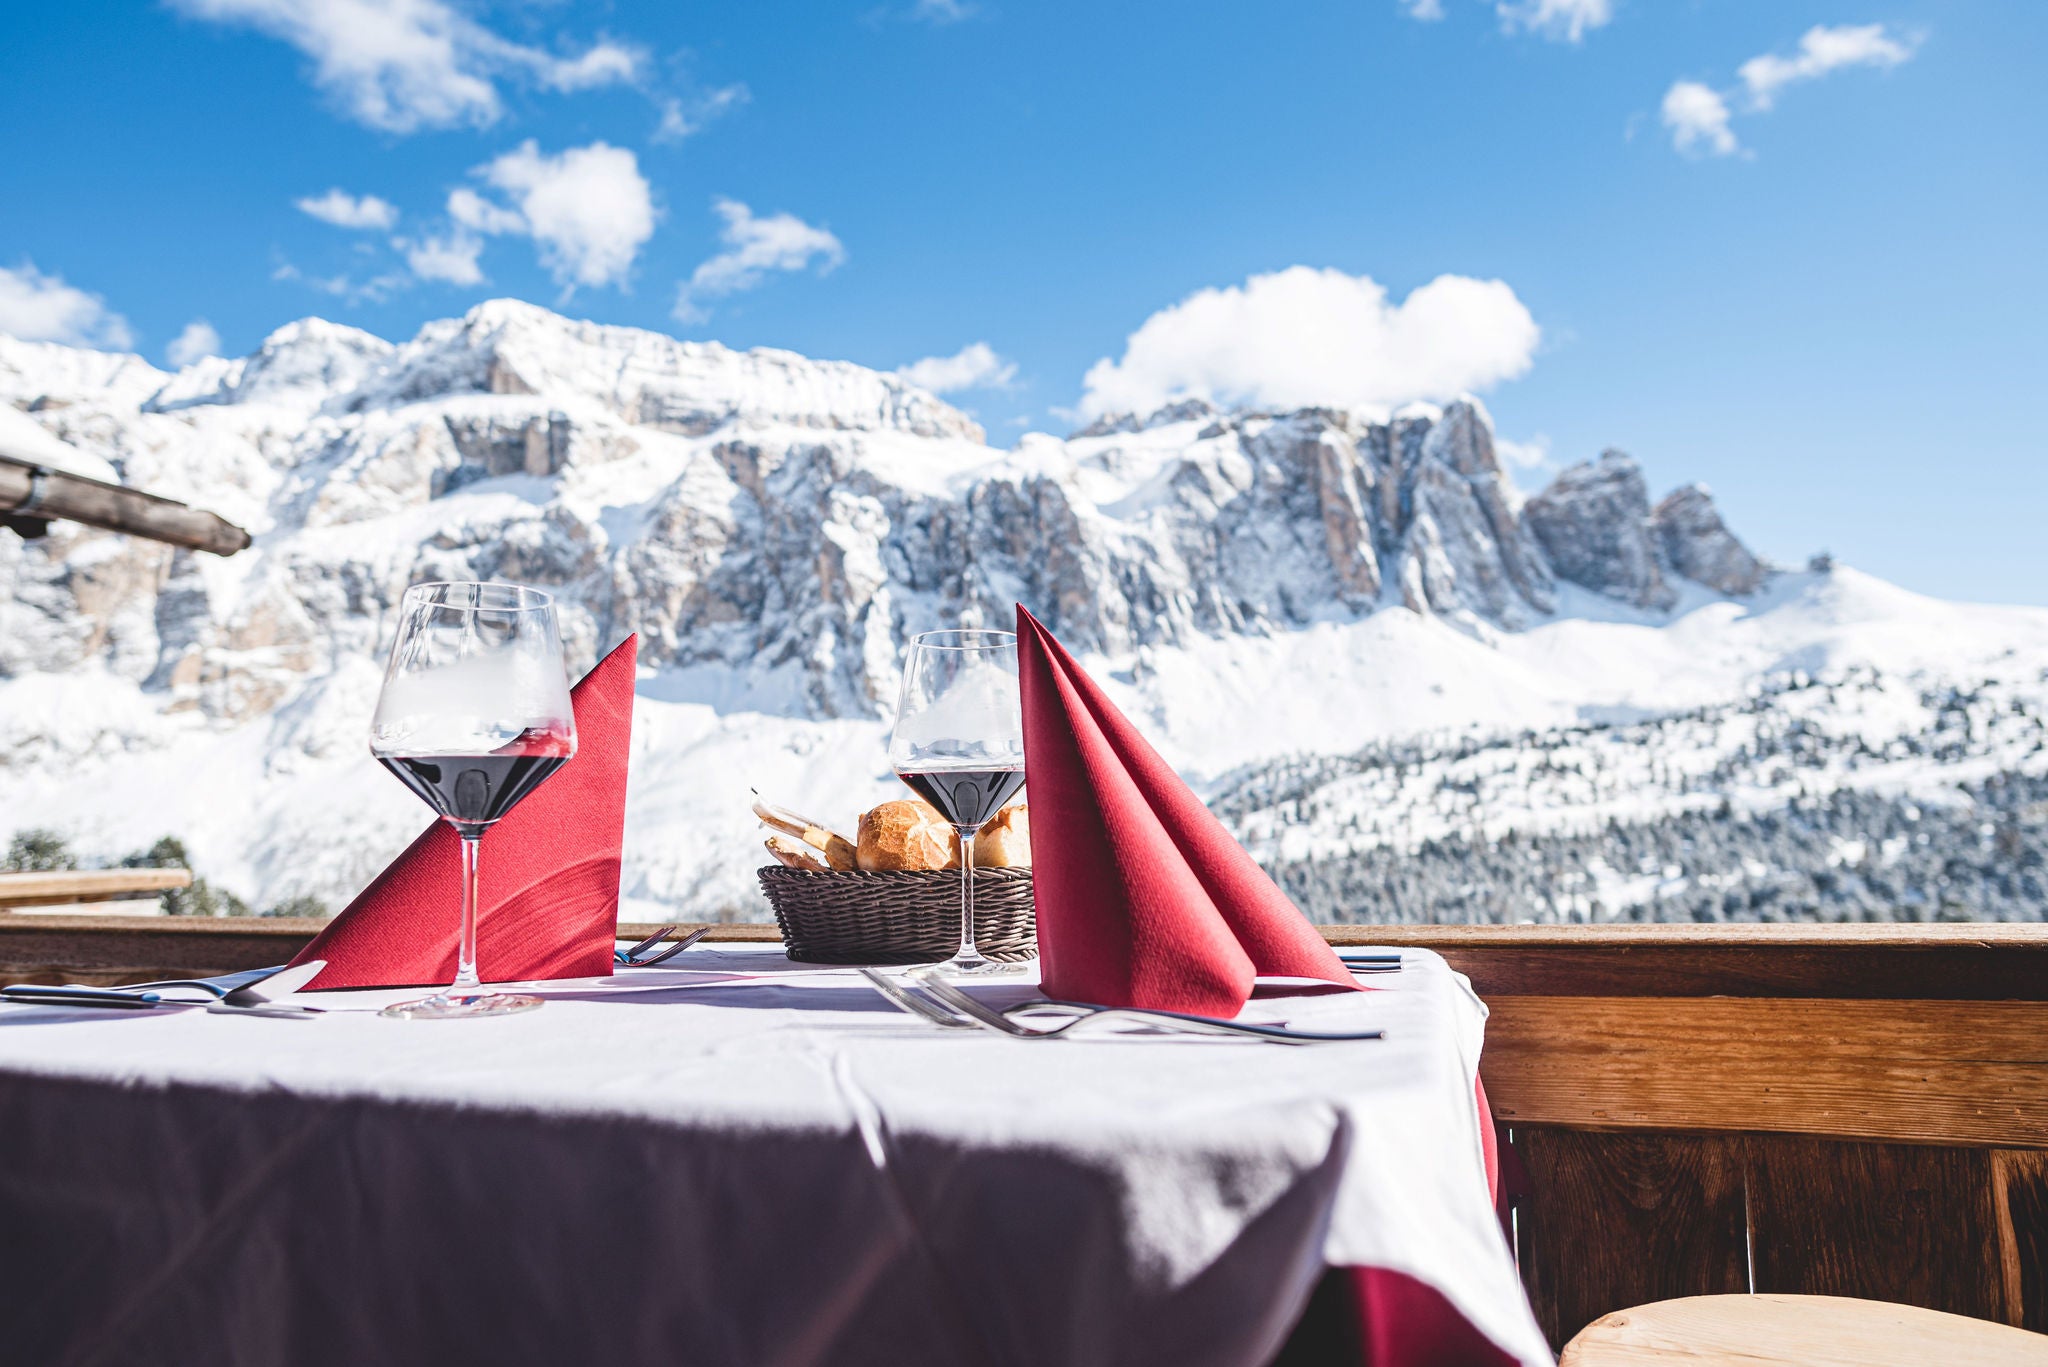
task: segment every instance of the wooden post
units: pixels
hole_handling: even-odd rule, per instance
[[[113,531],[227,557],[251,544],[250,534],[215,514],[129,488],[58,471],[0,453],[0,516],[8,527],[22,534],[35,530],[35,523],[61,518]]]

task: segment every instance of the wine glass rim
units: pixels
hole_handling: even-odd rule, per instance
[[[424,581],[407,586],[404,596],[409,599],[431,600],[438,611],[499,613],[542,611],[553,608],[554,597],[545,591],[519,584],[499,581],[453,581]],[[462,603],[446,601],[444,591],[452,589],[485,590],[512,595],[516,601],[509,603]]]
[[[1017,642],[1016,633],[993,629],[957,628],[921,632],[912,637],[910,644],[914,647],[942,650],[981,650],[1014,648]]]

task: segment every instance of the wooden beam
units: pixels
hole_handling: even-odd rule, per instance
[[[158,896],[165,891],[189,886],[193,880],[190,871],[182,868],[125,868],[121,869],[0,873],[0,909],[109,901]]]
[[[1324,926],[1322,931],[1333,944],[1374,944],[1432,949],[1469,978],[1484,1000],[1513,996],[1677,997],[1714,995],[1819,998],[1973,1000],[2048,1000],[2048,924],[2014,923],[1934,924],[1819,924],[1747,925]]]
[[[2048,1000],[2048,924],[1977,924],[1969,925],[1867,925],[1321,926],[1333,944],[1374,944],[1432,949],[1471,978],[1482,998],[1498,1003],[1509,997],[1679,997],[1707,995],[1908,1000]],[[182,960],[196,951],[178,936],[209,935],[209,922],[177,920],[138,927],[131,917],[109,923],[87,918],[38,918],[38,937],[71,936],[63,961],[85,967],[104,962],[117,945],[124,964],[136,954],[165,953]],[[237,934],[307,939],[321,922],[236,920]],[[780,939],[772,923],[713,924],[714,940],[774,944]],[[636,939],[652,932],[658,923],[625,923],[620,936]],[[0,963],[20,962],[8,950],[9,934],[0,915]],[[155,933],[167,938],[161,951],[146,948]]]
[[[224,556],[231,555],[251,544],[250,534],[215,514],[137,490],[59,471],[28,461],[0,454],[0,510],[15,519],[67,519],[91,526]]]
[[[1498,1119],[1511,1124],[1549,1124],[1596,1130],[1763,1131],[1939,1144],[2048,1148],[2048,1003],[1685,998],[1505,997],[1492,1001],[1481,1071]]]

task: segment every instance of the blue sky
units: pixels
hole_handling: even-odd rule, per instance
[[[1476,388],[1523,459],[1559,467],[1617,444],[1642,460],[1655,491],[1704,479],[1738,532],[1767,554],[1795,562],[1816,548],[1930,594],[2048,603],[2048,486],[2038,409],[2047,379],[2048,7],[2025,0],[1266,0],[858,0],[845,4],[458,4],[453,0],[182,0],[158,5],[9,6],[1,23],[0,330],[131,346],[149,356],[247,350],[280,323],[315,312],[395,339],[498,294],[528,298],[579,316],[892,368],[915,365],[1005,443],[1027,427],[1065,431],[1074,415],[1186,390],[1254,402],[1378,402]]]

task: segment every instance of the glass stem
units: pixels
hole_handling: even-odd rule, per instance
[[[481,986],[477,970],[476,926],[479,880],[478,875],[481,829],[462,832],[462,915],[457,974],[449,994],[475,994]]]
[[[975,829],[957,828],[959,835],[962,862],[961,897],[961,944],[957,957],[963,960],[972,960],[980,958],[976,943],[973,894]]]

